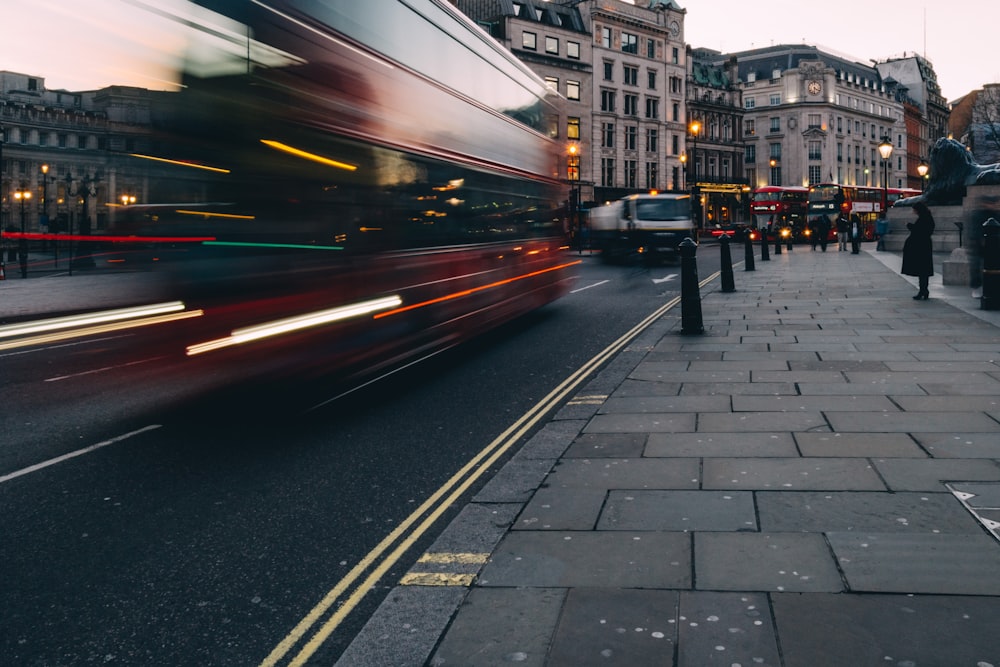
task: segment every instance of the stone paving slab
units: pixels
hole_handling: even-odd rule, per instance
[[[920,440],[903,433],[825,433],[808,432],[793,434],[798,447],[803,457],[891,457],[928,458],[928,453],[917,444]]]
[[[702,488],[709,489],[736,490],[821,490],[884,491],[885,486],[873,467],[866,459],[848,458],[770,458],[766,459],[748,458],[732,459],[705,459],[703,463],[703,477]]]
[[[781,640],[782,655],[787,666],[829,667],[894,666],[986,667],[1000,664],[1000,645],[995,626],[997,599],[988,597],[948,596],[918,597],[908,595],[796,594],[771,594],[774,618]]]
[[[665,459],[647,458],[625,459],[596,458],[592,459],[563,459],[553,470],[546,480],[546,486],[557,488],[635,489],[696,489],[699,482],[699,459]]]
[[[946,481],[1000,481],[1000,466],[996,462],[982,459],[917,459],[895,458],[886,459],[876,458],[871,461],[891,491],[941,491]]]
[[[691,587],[691,535],[683,533],[668,533],[619,531],[589,532],[565,532],[513,531],[505,537],[481,572],[478,584],[483,587],[583,587],[687,589]]]
[[[852,592],[972,595],[1000,595],[1000,550],[995,540],[981,532],[971,534],[877,533],[827,532],[826,536]]]
[[[980,525],[951,493],[831,492],[765,492],[755,493],[761,532],[825,532],[870,531],[888,533],[896,532],[943,533],[981,533]]]
[[[721,591],[758,591],[837,592],[845,589],[833,557],[822,535],[805,533],[738,533],[706,532],[694,534],[695,554],[695,580],[697,589]]]
[[[793,435],[786,432],[720,433],[700,432],[694,433],[650,434],[643,454],[648,457],[795,457],[798,453]]]
[[[781,665],[776,636],[769,611],[769,603],[766,595],[753,593],[725,593],[697,591],[680,593],[678,633],[679,642],[678,667],[702,667],[716,665],[727,667],[734,665],[756,666]],[[636,665],[654,663],[629,663]]]
[[[580,588],[569,590],[553,639],[548,664],[565,666],[602,664],[617,665],[671,665],[677,641],[678,617],[678,592],[666,590],[645,590]]]
[[[709,491],[627,490],[610,492],[597,523],[597,530],[705,531],[757,531],[757,526],[753,495],[747,492]]]
[[[563,589],[529,588],[503,589],[473,588],[459,608],[457,616],[430,661],[429,665],[501,665],[513,663],[533,667],[544,667],[553,629],[558,619],[566,593]]]
[[[996,433],[1000,439],[1000,423],[981,412],[942,411],[928,412],[860,412],[848,413],[830,412],[827,416],[834,431],[841,432],[864,432],[868,433],[883,432],[936,432],[951,433],[959,431]]]

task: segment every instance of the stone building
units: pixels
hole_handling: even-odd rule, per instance
[[[877,146],[887,136],[895,150],[889,162],[889,184],[900,184],[905,174],[907,135],[903,120],[903,106],[875,68],[808,45],[779,45],[730,54],[720,54],[715,64],[721,65],[735,57],[743,98],[743,134],[746,173],[752,187],[767,185],[806,186],[822,182],[834,182],[850,185],[880,186],[881,160]]]

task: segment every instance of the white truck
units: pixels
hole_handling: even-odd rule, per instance
[[[631,195],[603,206],[590,209],[589,216],[591,247],[600,250],[605,261],[619,261],[636,256],[652,261],[663,256],[672,256],[676,254],[678,245],[687,237],[697,242],[696,228],[692,216],[690,194],[666,193],[662,194],[641,194]]]

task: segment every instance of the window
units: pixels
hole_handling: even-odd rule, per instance
[[[579,117],[574,117],[570,116],[567,120],[567,127],[566,136],[570,139],[580,139],[580,132],[581,122]]]
[[[744,163],[749,164],[754,164],[756,161],[756,146],[751,144],[744,147]]]
[[[651,119],[658,119],[659,115],[658,106],[660,101],[656,98],[646,97],[646,113],[645,117]]]
[[[655,55],[656,51],[655,48],[657,43],[652,39],[648,39],[647,42],[646,56],[652,59],[656,57]]]
[[[537,38],[535,33],[525,31],[522,35],[522,44],[523,48],[531,50],[536,50],[536,42]]]
[[[658,129],[654,128],[647,128],[646,134],[645,151],[654,153],[658,151]]]
[[[775,133],[780,132],[781,128],[780,117],[770,117],[770,132]]]
[[[638,128],[635,126],[625,126],[625,143],[624,148],[627,150],[636,150]]]
[[[755,128],[755,119],[744,119],[744,136],[755,136],[756,133]]]
[[[615,162],[614,158],[602,158],[601,163],[601,184],[605,187],[615,187]]]
[[[614,63],[611,61],[604,61],[603,65],[604,73],[604,81],[613,81],[613,75]]]
[[[808,159],[813,160],[822,160],[821,142],[817,141],[809,141],[808,144]]]
[[[647,70],[647,87],[650,89],[656,89],[657,83],[657,70]]]
[[[769,98],[769,102],[771,106],[776,106],[781,104],[781,98],[780,94],[771,94]]]
[[[601,29],[601,45],[605,48],[612,48],[612,32],[611,28],[605,27]]]
[[[646,184],[646,188],[651,190],[658,188],[658,164],[655,162],[648,162],[645,164]]]
[[[638,54],[638,39],[637,35],[629,33],[622,31],[621,51],[627,53]]]
[[[601,90],[601,111],[606,112],[615,112],[616,102],[616,95],[615,91],[605,90]]]
[[[545,36],[545,49],[546,53],[558,55],[559,53],[559,41],[557,37]]]
[[[572,41],[567,41],[567,57],[571,59],[580,59],[580,43]]]
[[[636,86],[638,79],[638,68],[627,64],[623,65],[623,83],[626,85]]]
[[[566,92],[567,99],[576,101],[580,100],[580,81],[569,80],[565,83],[567,83]]]
[[[566,119],[566,139],[580,139],[580,119],[576,116],[571,116]]]
[[[755,97],[746,97],[744,100],[744,109],[751,109],[755,108]]]
[[[625,188],[633,188],[633,189],[637,187],[637,162],[634,160],[625,160]]]
[[[609,148],[614,148],[615,142],[615,123],[602,123],[602,147]]]
[[[623,113],[628,116],[634,116],[638,115],[638,95],[630,94],[624,94],[623,98],[624,100],[624,108]]]

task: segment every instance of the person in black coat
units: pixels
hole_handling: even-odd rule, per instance
[[[934,274],[931,236],[935,228],[935,224],[931,213],[927,205],[921,202],[912,206],[917,214],[917,221],[906,224],[910,232],[903,245],[901,272],[905,275],[918,277],[919,285],[919,292],[913,298],[917,300],[926,300],[929,295],[928,289],[929,277]]]

